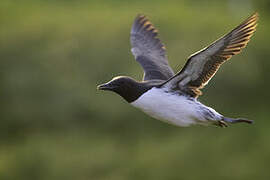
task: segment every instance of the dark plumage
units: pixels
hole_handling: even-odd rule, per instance
[[[134,101],[144,93],[153,87],[159,86],[160,84],[164,82],[165,81],[157,80],[145,81],[139,82],[129,77],[125,76],[119,76],[114,78],[110,81],[109,82],[98,86],[98,89],[103,90],[109,90],[114,92],[118,94],[123,97],[126,101],[130,103]]]
[[[232,56],[240,53],[242,49],[246,46],[256,29],[258,17],[258,13],[255,13],[244,21],[238,26],[227,34],[217,40],[207,47],[197,52],[189,57],[183,69],[179,72],[173,77],[167,81],[167,86],[184,86],[190,89],[190,95],[196,97],[201,94],[200,89],[204,87],[215,74],[219,68],[225,61],[229,60]]]
[[[165,47],[157,37],[158,34],[156,29],[153,25],[146,17],[142,15],[138,15],[135,20],[132,27],[131,32],[131,38],[132,53],[134,54],[136,61],[138,61],[144,70],[144,80],[158,79],[163,80],[167,80],[175,74],[171,68],[168,63]]]

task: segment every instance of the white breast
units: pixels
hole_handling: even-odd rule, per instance
[[[200,106],[205,106],[197,101],[193,101],[184,96],[179,96],[181,95],[165,92],[165,89],[157,88],[154,87],[142,95],[135,101],[130,104],[142,110],[146,113],[153,117],[166,122],[180,126],[188,126],[192,124],[201,123],[204,121],[206,121],[202,115],[198,110]]]

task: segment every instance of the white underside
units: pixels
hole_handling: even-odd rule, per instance
[[[211,108],[207,107],[196,100],[191,100],[184,96],[179,96],[181,95],[166,92],[165,89],[157,88],[154,87],[139,97],[139,98],[130,104],[140,109],[149,115],[155,118],[165,122],[179,126],[188,126],[194,124],[208,124],[212,121],[217,121],[214,119],[210,120],[205,117],[202,110],[203,108],[207,108],[209,110],[213,113],[218,117],[221,117],[221,115]]]

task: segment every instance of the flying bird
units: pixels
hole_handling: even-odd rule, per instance
[[[118,94],[133,106],[140,109],[149,115],[155,118],[168,123],[184,127],[197,124],[202,125],[213,125],[225,127],[229,124],[244,122],[245,123],[252,123],[253,121],[242,118],[232,118],[226,117],[214,110],[214,109],[203,104],[198,101],[198,97],[202,94],[200,90],[207,85],[223,63],[230,59],[234,55],[239,54],[249,41],[256,29],[258,18],[258,12],[248,18],[235,28],[208,46],[190,56],[182,69],[175,74],[168,62],[165,47],[158,37],[158,31],[148,19],[143,14],[136,17],[132,26],[130,39],[132,48],[131,50],[137,62],[142,66],[144,73],[142,81],[137,81],[130,77],[124,76],[119,76],[114,78],[110,81],[97,87],[100,90],[107,90],[112,91]]]

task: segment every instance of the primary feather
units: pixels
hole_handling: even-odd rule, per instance
[[[154,79],[167,80],[175,74],[171,68],[168,63],[165,47],[157,37],[158,33],[157,29],[153,25],[146,17],[142,15],[138,15],[135,19],[131,31],[131,42],[132,48],[131,50],[136,59],[144,69],[144,80],[150,80]]]
[[[255,13],[227,34],[217,40],[209,46],[205,48],[190,56],[187,61],[183,69],[179,72],[173,77],[165,83],[167,87],[176,88],[181,88],[185,87],[191,96],[196,97],[201,94],[200,89],[204,87],[211,79],[215,74],[219,68],[225,61],[229,60],[232,56],[240,53],[242,49],[246,46],[256,29],[258,17],[258,13]]]

